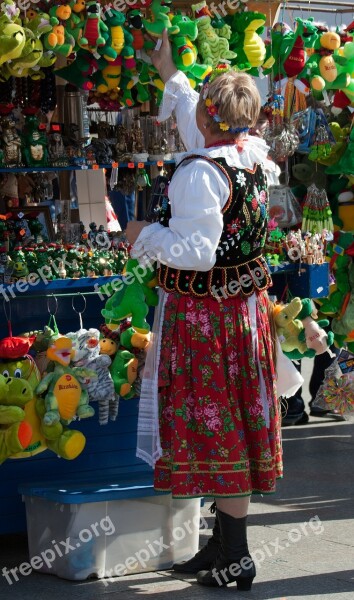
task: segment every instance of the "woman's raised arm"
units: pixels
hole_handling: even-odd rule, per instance
[[[199,94],[193,90],[185,74],[177,70],[172,57],[172,52],[167,30],[165,30],[159,48],[152,53],[151,58],[153,64],[158,71],[162,80],[165,84],[165,88],[162,102],[159,114],[159,120],[164,121],[168,119],[174,110],[176,116],[178,129],[182,140],[187,150],[204,147],[204,138],[197,127],[196,120],[196,108],[199,98]]]

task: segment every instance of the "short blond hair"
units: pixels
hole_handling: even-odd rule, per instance
[[[211,100],[212,104],[218,106],[218,114],[221,120],[232,128],[252,128],[256,123],[260,112],[261,104],[260,94],[252,77],[246,73],[233,71],[228,71],[215,78],[208,86],[208,90],[207,97]],[[208,112],[202,90],[199,101],[199,105],[208,121],[211,133],[222,133],[220,128],[219,123],[215,122]]]

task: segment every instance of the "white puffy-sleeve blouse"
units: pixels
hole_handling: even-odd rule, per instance
[[[168,228],[158,223],[151,224],[143,229],[133,247],[132,254],[135,258],[149,258],[178,269],[209,271],[215,264],[215,254],[222,231],[223,220],[221,211],[229,196],[229,184],[224,174],[215,166],[201,159],[186,161],[177,168],[169,187],[169,198],[171,206],[171,217]],[[182,155],[180,159],[187,158],[190,153],[214,158],[223,157],[229,166],[252,169],[255,163],[260,164],[266,161],[268,148],[263,140],[249,136],[243,141],[243,148],[240,152],[235,146],[226,145],[205,149],[203,136],[197,127],[196,120],[196,107],[199,96],[191,87],[187,78],[182,72],[178,71],[166,83],[159,119],[164,120],[169,117],[174,109],[180,135],[188,152]]]

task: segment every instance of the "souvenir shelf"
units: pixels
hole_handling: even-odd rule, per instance
[[[0,173],[19,173],[24,172],[28,173],[41,172],[60,172],[67,171],[90,170],[97,170],[105,168],[136,168],[139,164],[143,164],[145,166],[163,166],[163,164],[174,164],[176,160],[165,160],[161,161],[134,162],[114,163],[99,165],[73,165],[62,167],[6,167],[0,168]]]

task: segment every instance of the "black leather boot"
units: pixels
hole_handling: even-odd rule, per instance
[[[209,570],[203,570],[197,573],[197,582],[203,585],[217,587],[225,586],[233,582],[237,582],[237,589],[241,591],[250,591],[256,572],[255,566],[249,553],[247,541],[246,525],[247,517],[241,518],[235,518],[217,509],[217,513],[220,527],[221,543],[220,553]]]
[[[195,574],[204,569],[209,569],[215,561],[220,550],[220,530],[218,516],[216,512],[214,526],[212,531],[212,535],[205,546],[198,551],[196,555],[189,560],[182,563],[173,564],[173,571],[180,572],[191,573]],[[210,512],[215,512],[216,505],[213,503],[210,508]]]

